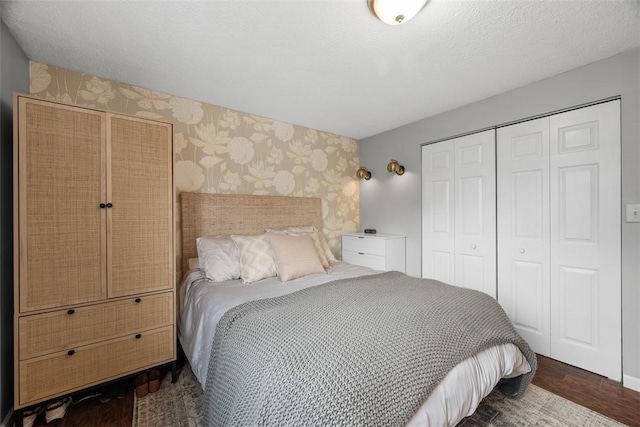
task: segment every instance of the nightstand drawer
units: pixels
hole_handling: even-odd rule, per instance
[[[377,255],[373,255],[360,252],[343,251],[343,261],[347,262],[351,264],[359,265],[367,267],[378,270],[384,271],[386,266],[385,263],[385,257]]]
[[[152,366],[171,361],[174,357],[175,351],[173,326],[159,329],[128,336],[96,344],[90,345],[20,362],[19,405],[24,406],[44,400],[52,396],[63,394],[143,369]]]
[[[343,236],[343,250],[346,251],[363,253],[384,256],[386,248],[385,240],[374,238],[368,238],[352,236]]]
[[[342,235],[343,250],[342,253],[343,261],[356,265],[359,265],[383,271],[396,270],[405,273],[405,236],[401,235],[387,234],[381,233],[373,235],[361,233],[351,233]]]
[[[156,328],[173,323],[174,313],[173,292],[129,298],[123,300],[104,303],[30,316],[24,316],[19,319],[19,359],[24,360],[78,346],[113,338],[127,334]]]

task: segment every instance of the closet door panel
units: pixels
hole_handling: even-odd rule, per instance
[[[454,284],[482,291],[495,298],[496,294],[496,244],[495,203],[496,199],[495,178],[495,130],[490,130],[454,139],[455,179],[455,277]]]
[[[551,149],[551,208],[558,220],[552,222],[551,237],[551,281],[558,285],[552,288],[551,300],[552,312],[551,346],[554,357],[566,362],[617,380],[621,379],[621,201],[620,136],[619,101],[613,101],[552,116],[550,120]]]
[[[598,347],[599,342],[597,322],[598,318],[598,298],[599,280],[597,271],[580,268],[560,267],[558,289],[559,298],[558,305],[563,309],[559,316],[558,327],[560,340],[579,346]]]
[[[549,118],[542,118],[505,127],[498,129],[497,137],[498,249],[498,300],[513,323],[516,329],[537,353],[550,357],[550,306],[549,213]]]
[[[422,277],[438,280],[447,283],[454,283],[454,236],[455,232],[454,221],[454,153],[452,140],[438,143],[422,146],[422,166],[423,170],[422,199]]]

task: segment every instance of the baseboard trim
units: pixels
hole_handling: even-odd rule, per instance
[[[0,424],[0,427],[13,427],[14,423],[13,422],[14,409],[12,408],[11,408],[6,416],[2,421]]]
[[[623,387],[631,389],[640,392],[640,378],[636,378],[629,375],[623,375]]]

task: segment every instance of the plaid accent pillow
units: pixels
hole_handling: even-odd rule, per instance
[[[277,271],[276,264],[272,253],[270,244],[265,234],[260,235],[232,235],[231,237],[238,249],[240,256],[241,277],[244,283],[250,283],[270,277],[277,276]]]

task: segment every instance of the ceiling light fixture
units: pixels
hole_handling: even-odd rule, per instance
[[[428,0],[367,0],[370,11],[382,21],[387,24],[392,25],[398,25],[408,21],[418,14],[420,10],[424,7]]]

